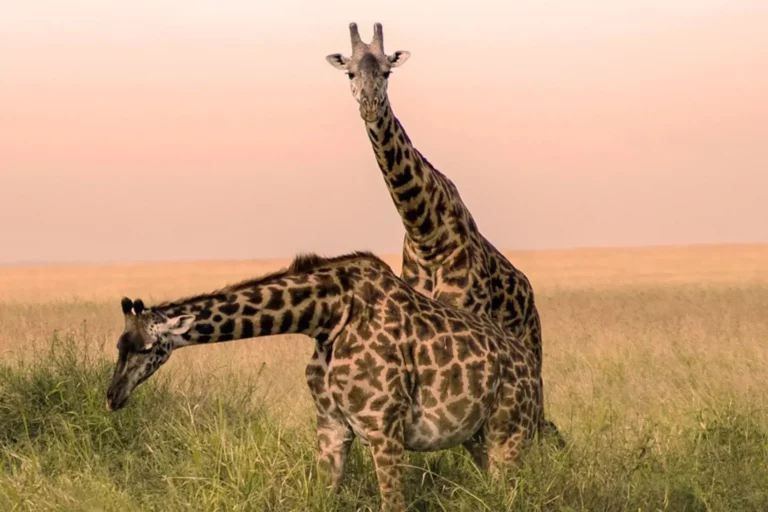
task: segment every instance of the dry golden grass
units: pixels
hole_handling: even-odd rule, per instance
[[[535,286],[544,329],[547,411],[567,431],[590,418],[589,412],[596,404],[625,421],[654,421],[704,407],[712,401],[734,396],[764,403],[762,392],[768,385],[768,245],[512,252],[508,258],[528,275]],[[123,324],[118,302],[122,296],[141,297],[149,303],[210,290],[285,266],[287,260],[0,268],[0,353],[5,358],[28,358],[47,347],[52,333],[58,330],[103,347],[110,356]],[[288,417],[303,416],[312,409],[302,375],[312,347],[309,339],[302,336],[283,336],[187,349],[175,354],[164,371],[174,371],[178,379],[233,368],[245,375],[259,371],[269,402]],[[390,256],[385,259],[399,272],[399,256]]]
[[[700,283],[768,283],[768,245],[727,245],[711,246],[610,249],[581,249],[550,251],[506,251],[506,256],[531,279],[536,290],[544,291],[555,287],[582,288],[610,287],[645,284]],[[0,267],[0,301],[32,304],[66,300],[115,300],[124,295],[145,297],[149,299],[169,298],[219,286],[281,268],[288,263],[289,259],[276,260],[230,261],[179,263],[140,263],[128,264]],[[400,269],[400,255],[384,255],[385,259],[397,273]]]

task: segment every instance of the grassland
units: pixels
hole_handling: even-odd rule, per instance
[[[460,449],[425,455],[411,454],[406,485],[412,510],[758,511],[768,508],[768,246],[713,247],[509,253],[510,259],[533,280],[544,325],[546,408],[570,443],[562,452],[545,443],[530,451],[517,478],[495,483],[477,472]],[[312,407],[302,376],[312,343],[302,336],[285,336],[184,349],[173,355],[168,364],[139,389],[123,412],[108,414],[103,405],[122,321],[118,300],[124,295],[155,301],[203,291],[280,267],[285,261],[0,268],[0,510],[375,510],[378,502],[370,456],[357,445],[340,495],[330,497],[315,481]],[[397,257],[387,259],[397,268]]]

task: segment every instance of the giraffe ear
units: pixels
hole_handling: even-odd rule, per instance
[[[391,55],[387,57],[391,67],[397,67],[403,64],[407,61],[410,56],[410,52],[406,51],[396,51]]]
[[[345,57],[338,53],[326,56],[326,60],[335,68],[343,71],[347,71],[347,66],[349,63],[349,58]]]
[[[133,301],[132,301],[127,297],[123,297],[121,301],[121,306],[122,310],[125,315],[131,314],[133,307]]]
[[[174,317],[167,320],[166,324],[169,332],[173,334],[180,335],[185,333],[190,330],[195,320],[195,316],[191,315],[183,315]]]

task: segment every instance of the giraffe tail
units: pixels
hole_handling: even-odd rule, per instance
[[[553,441],[556,447],[561,450],[566,448],[567,444],[565,439],[554,422],[546,419],[542,419],[540,430],[540,434],[541,438]]]

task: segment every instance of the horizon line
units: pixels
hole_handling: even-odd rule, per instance
[[[274,261],[289,260],[302,253],[316,253],[312,251],[299,251],[295,254],[284,256],[274,256],[250,258],[191,259],[151,259],[129,260],[111,260],[49,261],[35,260],[0,263],[0,268],[55,267],[62,266],[112,266],[127,265],[179,264],[222,263],[241,263],[261,261]],[[670,244],[632,245],[603,245],[577,246],[557,248],[509,249],[498,249],[503,253],[540,253],[575,252],[601,250],[607,251],[616,250],[684,249],[701,248],[707,248],[768,247],[768,242],[727,242],[721,243],[703,242],[701,243]],[[369,251],[380,257],[393,257],[400,256],[400,252],[385,252]],[[338,255],[355,251],[338,252]],[[317,251],[316,254],[328,256]]]

